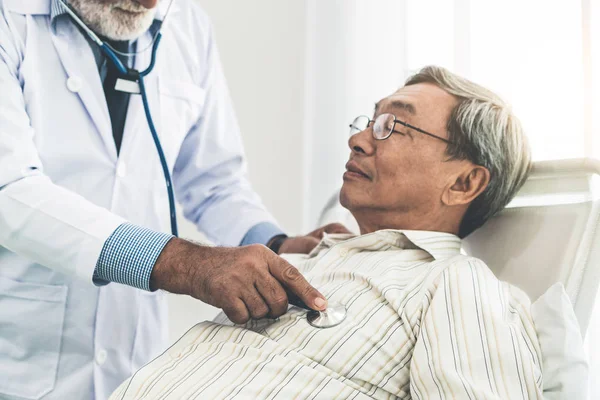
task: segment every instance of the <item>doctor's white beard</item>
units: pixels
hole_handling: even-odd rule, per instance
[[[69,3],[75,10],[84,22],[96,33],[109,39],[122,41],[136,39],[149,29],[154,19],[156,12],[156,7],[153,9],[147,9],[133,0],[120,0],[110,3],[105,3],[98,0],[70,0]]]

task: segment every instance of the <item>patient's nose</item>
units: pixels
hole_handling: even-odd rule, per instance
[[[375,147],[373,141],[374,140],[371,133],[371,129],[367,127],[367,129],[353,135],[349,139],[348,144],[352,152],[367,155],[371,155],[375,151]]]

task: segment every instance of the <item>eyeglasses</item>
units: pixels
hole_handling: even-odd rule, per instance
[[[389,113],[385,113],[380,115],[373,121],[367,116],[363,115],[356,117],[350,126],[350,136],[352,136],[367,129],[371,123],[374,122],[372,131],[373,137],[377,140],[384,140],[390,137],[392,133],[406,134],[405,133],[395,130],[396,123],[400,124],[406,127],[421,133],[435,138],[449,144],[453,144],[453,142],[441,137],[423,130],[397,119],[395,115]]]

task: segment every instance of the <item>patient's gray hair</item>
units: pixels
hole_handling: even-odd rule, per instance
[[[448,145],[447,154],[453,159],[466,159],[489,170],[491,177],[488,187],[472,202],[462,220],[458,234],[462,239],[484,224],[487,220],[506,206],[525,182],[531,168],[531,153],[528,141],[524,133],[520,122],[512,112],[510,106],[494,93],[441,67],[428,66],[406,80],[405,86],[421,83],[432,83],[458,98],[458,103],[452,111],[448,125],[449,140],[454,143]]]

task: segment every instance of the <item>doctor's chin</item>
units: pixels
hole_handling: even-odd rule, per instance
[[[600,115],[594,63],[600,54],[591,34],[600,21],[600,7],[588,0],[576,4],[385,1],[238,2],[227,0],[0,0],[0,399],[174,399],[600,399],[600,354],[595,345],[600,329],[600,143],[592,133]],[[554,80],[569,73],[569,85]]]

